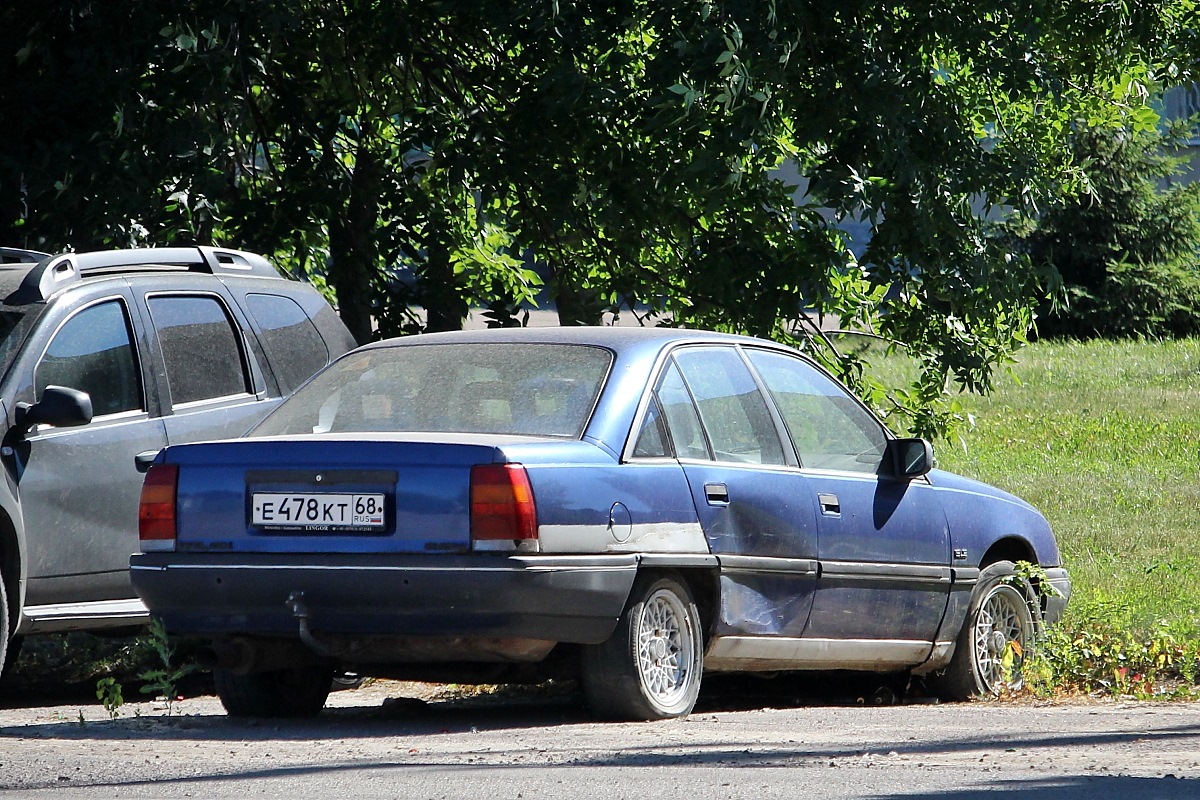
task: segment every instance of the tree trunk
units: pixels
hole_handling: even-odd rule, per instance
[[[560,265],[553,266],[554,294],[560,326],[601,325],[604,306],[598,299],[594,290],[586,288],[580,288],[574,280],[570,270]]]
[[[376,275],[376,255],[375,232],[378,218],[379,166],[370,148],[370,129],[365,123],[360,130],[355,165],[351,175],[347,201],[341,212],[330,221],[330,256],[329,279],[335,290],[341,317],[358,343],[366,343],[374,338],[371,302],[373,281]]]
[[[427,242],[427,257],[423,272],[420,295],[426,311],[426,332],[433,332],[461,330],[469,308],[458,287],[450,257],[450,250],[445,242],[440,240]],[[442,212],[437,210],[433,216],[432,230],[435,236],[448,228]]]

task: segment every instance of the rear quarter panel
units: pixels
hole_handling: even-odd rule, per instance
[[[677,461],[620,463],[605,449],[586,443],[555,442],[502,447],[506,459],[526,465],[537,505],[541,551],[547,553],[709,553],[694,507],[687,480]]]

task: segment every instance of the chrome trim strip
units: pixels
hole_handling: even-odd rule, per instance
[[[598,571],[627,571],[636,569],[636,560],[632,557],[620,563],[605,564],[601,563],[523,563],[516,565],[485,567],[463,566],[411,566],[335,564],[321,565],[314,564],[292,565],[275,563],[258,565],[239,563],[209,563],[155,565],[131,565],[130,569],[152,572],[168,572],[173,570],[252,571],[335,571],[358,572],[420,572],[443,573],[543,572]],[[525,561],[514,557],[513,561]]]
[[[934,646],[931,641],[908,640],[821,639],[742,636],[725,636],[713,639],[705,656],[705,667],[714,671],[754,669],[832,669],[847,668],[872,670],[912,667],[927,660]]]
[[[818,562],[814,559],[803,559],[772,557],[761,557],[738,555],[719,555],[718,558],[721,568],[726,571],[774,573],[780,573],[796,575],[815,574],[819,572]]]
[[[718,557],[710,554],[666,553],[643,553],[638,556],[638,564],[647,567],[704,567],[715,568],[719,566]]]
[[[821,578],[838,579],[935,582],[948,584],[953,580],[952,569],[945,566],[852,562],[821,561]]]
[[[141,599],[127,599],[27,606],[22,609],[23,615],[31,621],[41,622],[68,619],[111,618],[144,618],[150,614]]]

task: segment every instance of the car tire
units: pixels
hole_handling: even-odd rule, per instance
[[[15,650],[10,643],[9,614],[6,589],[3,574],[0,572],[0,677],[4,676],[8,670],[10,650]],[[12,655],[15,661],[15,651]]]
[[[0,681],[3,681],[15,668],[18,660],[25,640],[25,636],[14,636],[7,640],[7,650],[0,653]],[[4,649],[0,644],[0,650]]]
[[[703,635],[700,614],[687,585],[675,576],[642,575],[635,583],[629,600],[612,636],[602,644],[585,646],[582,659],[582,684],[590,710],[601,718],[627,720],[653,720],[686,716],[693,708],[699,692],[703,668]]]
[[[1037,629],[1033,591],[1027,580],[1018,576],[1014,564],[1008,560],[990,564],[981,571],[964,624],[957,638],[952,660],[943,671],[932,676],[932,688],[940,698],[954,701],[965,700],[978,695],[996,695],[1006,688],[1017,689],[1022,685],[1020,671],[1021,665],[1031,652]],[[1012,650],[1012,661],[1006,665],[1007,653]]]
[[[228,670],[216,669],[213,674],[216,691],[227,713],[235,717],[297,718],[315,716],[321,711],[331,689],[333,673],[331,668],[323,666],[306,666],[273,671],[255,672],[240,674]]]

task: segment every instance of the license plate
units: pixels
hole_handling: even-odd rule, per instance
[[[384,528],[384,494],[253,493],[251,523],[255,527],[297,529],[310,531],[333,530],[378,530]]]

